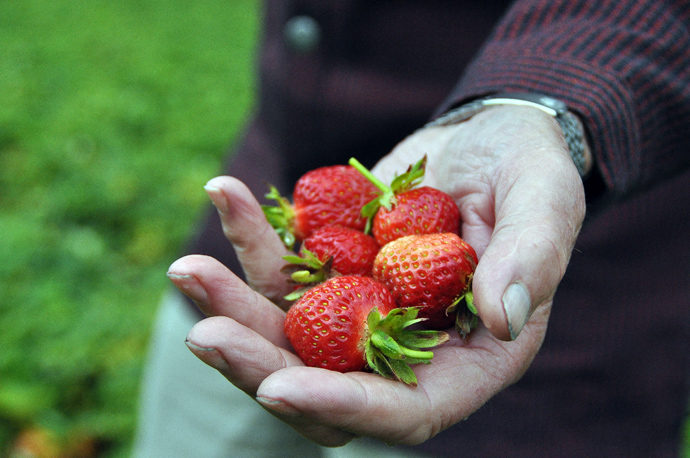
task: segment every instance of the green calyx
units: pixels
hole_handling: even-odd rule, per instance
[[[474,330],[478,325],[479,321],[478,312],[473,301],[473,294],[471,289],[472,279],[471,275],[468,280],[468,285],[466,291],[453,302],[446,312],[448,314],[455,313],[456,317],[455,322],[455,328],[462,340],[465,340],[472,330]],[[460,306],[464,302],[465,307]]]
[[[310,287],[323,282],[333,275],[332,267],[333,257],[328,257],[325,261],[321,261],[315,254],[308,250],[303,248],[299,255],[286,255],[281,258],[289,263],[280,270],[290,275],[290,283],[301,286],[283,298],[290,301],[299,299]]]
[[[473,294],[471,292],[467,292],[462,298],[466,301],[467,307],[459,309],[456,314],[455,328],[462,340],[465,340],[471,332],[478,326],[479,320],[477,313],[477,311],[472,302],[473,298]]]
[[[292,227],[294,219],[294,212],[291,204],[285,197],[281,196],[277,188],[273,185],[269,185],[269,191],[265,196],[267,199],[274,200],[279,204],[277,206],[267,205],[261,205],[262,209],[267,220],[276,231],[287,248],[292,249],[295,243],[295,237],[292,231]]]
[[[417,379],[410,365],[421,363],[429,364],[434,353],[425,349],[438,346],[449,340],[449,335],[443,331],[423,330],[411,330],[406,328],[425,320],[417,317],[419,308],[413,307],[404,309],[398,308],[391,310],[384,318],[375,306],[368,315],[367,323],[370,336],[365,345],[365,354],[368,365],[373,371],[387,378],[401,381],[408,385],[417,386]]]
[[[351,158],[348,163],[357,170],[373,184],[378,188],[381,194],[363,207],[361,213],[363,217],[367,218],[367,223],[365,229],[366,234],[370,232],[372,221],[381,206],[390,211],[395,202],[395,196],[399,194],[415,188],[424,178],[427,156],[425,155],[417,163],[410,165],[405,173],[395,177],[390,186],[386,184],[376,177],[358,161],[354,158]]]

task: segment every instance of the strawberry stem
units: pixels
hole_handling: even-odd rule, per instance
[[[357,170],[373,184],[383,193],[387,193],[392,192],[391,187],[386,184],[375,176],[362,164],[358,160],[353,157],[349,161],[348,163]]]
[[[361,215],[366,218],[365,233],[370,233],[374,217],[382,205],[386,210],[390,211],[395,198],[395,194],[392,188],[373,175],[372,173],[357,160],[353,156],[348,163],[358,171],[381,191],[381,195],[376,197],[366,204],[361,210]]]
[[[421,183],[424,177],[427,158],[426,154],[417,163],[410,165],[405,173],[395,177],[390,186],[384,183],[376,177],[358,161],[354,158],[351,158],[348,163],[358,171],[381,191],[381,195],[375,198],[364,206],[361,211],[361,215],[367,219],[364,233],[369,233],[372,225],[374,216],[378,213],[380,207],[384,207],[388,212],[396,202],[396,195],[412,189]]]

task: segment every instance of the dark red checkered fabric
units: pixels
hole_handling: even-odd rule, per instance
[[[585,120],[598,167],[610,191],[619,196],[637,192],[686,169],[690,163],[690,43],[690,3],[686,0],[665,1],[649,0],[624,1],[614,0],[561,1],[542,0],[515,2],[454,92],[451,103],[486,93],[507,90],[544,92],[562,99]]]

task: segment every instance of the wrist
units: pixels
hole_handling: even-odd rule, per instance
[[[448,112],[426,125],[425,127],[444,126],[462,123],[479,113],[493,107],[506,105],[532,107],[550,115],[558,122],[571,157],[580,175],[584,180],[590,173],[593,166],[593,160],[590,148],[587,141],[583,123],[578,116],[568,110],[564,103],[551,97],[534,93],[504,93],[490,96],[472,101]]]

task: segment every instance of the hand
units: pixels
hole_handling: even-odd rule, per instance
[[[389,179],[425,154],[429,155],[425,183],[447,191],[458,201],[463,219],[462,237],[475,247],[480,257],[473,284],[475,303],[483,323],[464,344],[456,337],[436,350],[432,364],[414,366],[420,384],[415,388],[364,372],[342,374],[304,366],[292,352],[282,332],[283,310],[274,304],[288,290],[279,271],[283,246],[263,217],[259,204],[243,184],[226,176],[209,181],[208,193],[218,208],[227,237],[234,244],[244,268],[250,287],[210,257],[189,256],[176,261],[169,269],[171,280],[210,316],[193,327],[188,336],[188,346],[202,360],[219,370],[226,378],[309,439],[326,446],[339,446],[360,435],[374,437],[389,443],[418,444],[470,415],[491,397],[520,378],[537,353],[546,332],[552,297],[567,265],[584,213],[584,196],[581,181],[569,157],[556,121],[535,109],[521,107],[495,107],[458,126],[429,128],[411,135],[373,170],[380,178]]]
[[[431,128],[419,131],[402,143],[376,166],[375,173],[386,176],[398,173],[427,152],[428,156],[427,171],[423,184],[439,188],[454,197],[460,208],[462,220],[462,237],[475,248],[480,259],[473,281],[474,298],[484,324],[499,339],[508,340],[516,337],[535,308],[552,297],[564,273],[585,213],[584,188],[563,140],[561,129],[553,118],[534,108],[501,106],[490,109],[457,126]],[[591,167],[589,148],[585,148],[587,168]]]

